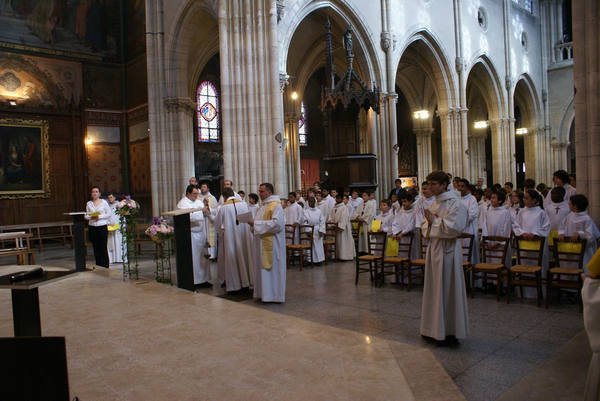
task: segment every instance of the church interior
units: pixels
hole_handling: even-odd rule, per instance
[[[212,288],[193,292],[178,288],[175,248],[166,252],[141,232],[123,240],[135,245],[135,259],[97,268],[89,239],[83,255],[77,253],[74,212],[84,211],[92,188],[98,187],[102,197],[132,198],[139,206],[134,224],[149,228],[154,218],[174,209],[193,176],[218,199],[228,179],[236,192],[255,193],[267,181],[283,199],[293,190],[303,194],[314,187],[372,192],[378,201],[387,198],[397,178],[407,187],[419,187],[432,171],[441,170],[485,188],[508,182],[521,189],[529,178],[553,188],[553,172],[564,169],[572,178],[572,186],[589,199],[588,216],[600,225],[600,141],[600,5],[591,0],[13,0],[0,2],[0,252],[0,276],[22,271],[25,263],[53,271],[71,271],[82,261],[88,268],[39,288],[39,312],[44,337],[65,337],[69,395],[80,400],[273,400],[280,399],[401,400],[583,400],[587,369],[592,355],[579,298],[573,291],[541,308],[531,299],[496,300],[496,291],[482,291],[468,298],[470,334],[458,347],[437,347],[419,336],[423,288],[417,284],[412,291],[390,282],[377,287],[363,274],[355,285],[355,261],[330,261],[302,269],[288,262],[286,303],[260,303],[250,297],[231,296],[214,281]],[[0,281],[0,336],[16,337],[15,293]],[[24,231],[28,250],[19,254],[11,233]],[[159,263],[168,263],[168,280],[159,281]],[[218,277],[217,262],[210,263],[210,276]],[[12,370],[7,361],[1,372]]]

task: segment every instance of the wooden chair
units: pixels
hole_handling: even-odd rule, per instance
[[[314,227],[310,225],[300,225],[299,228],[300,232],[298,244],[286,244],[286,252],[288,255],[288,261],[290,257],[298,256],[300,261],[300,271],[302,270],[306,256],[310,253],[310,262],[312,263],[313,259],[312,246],[313,243]]]
[[[398,241],[398,254],[393,256],[386,255],[381,266],[380,284],[383,284],[385,280],[385,275],[395,275],[397,285],[398,284],[404,284],[404,273],[410,263],[410,257],[414,236],[414,232],[405,235],[401,238],[409,238],[409,241],[405,243],[399,240]],[[386,272],[386,268],[390,267],[393,267],[393,271]],[[389,242],[389,239],[385,240]]]
[[[582,279],[583,267],[583,260],[587,241],[585,239],[573,240],[561,240],[555,237],[553,246],[554,260],[554,266],[548,270],[546,285],[546,298],[545,305],[548,309],[552,289],[557,288],[560,300],[560,289],[569,289],[574,290],[580,296],[583,283]]]
[[[472,258],[474,239],[474,234],[462,233],[458,238],[461,242],[462,251],[463,259],[463,270],[467,292],[471,292],[470,279],[470,273],[472,265]]]
[[[497,301],[500,301],[501,289],[504,276],[506,272],[505,260],[510,242],[510,237],[484,236],[481,243],[481,252],[482,262],[471,266],[470,275],[470,279],[471,297],[474,298],[474,283],[477,278],[483,279],[483,288],[485,289],[488,278],[496,280]]]
[[[288,247],[288,245],[290,245],[294,244],[294,242],[295,226],[291,224],[286,224],[285,227],[285,232],[286,254],[286,265],[288,265],[292,259],[292,252]]]
[[[429,243],[429,239],[421,236],[421,246],[420,244],[421,252],[421,257],[416,259],[411,260],[405,265],[405,269],[407,280],[406,290],[410,292],[411,286],[412,288],[413,279],[417,278],[421,278],[422,283],[424,280],[425,272],[426,256],[427,250]]]
[[[335,260],[336,256],[336,233],[337,223],[326,223],[326,232],[323,239],[323,243],[325,256],[325,264],[329,260]]]
[[[521,236],[516,236],[516,248],[517,264],[508,270],[507,275],[507,303],[509,303],[513,287],[519,285],[522,298],[523,296],[523,287],[532,287],[537,289],[537,305],[541,307],[541,301],[543,297],[542,288],[542,264],[545,242],[545,238],[536,236],[532,239],[526,239]],[[522,264],[526,260],[534,261],[533,265]]]
[[[377,265],[382,263],[385,254],[387,233],[383,232],[368,232],[368,245],[369,253],[366,255],[359,256],[355,258],[356,264],[356,270],[355,285],[358,285],[359,274],[362,273],[368,272],[372,283],[374,280],[374,275],[377,271]],[[369,267],[360,267],[367,265]]]

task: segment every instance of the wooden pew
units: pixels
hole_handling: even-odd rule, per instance
[[[17,256],[17,264],[24,265],[26,258],[29,265],[35,264],[35,255],[30,244],[31,234],[24,231],[17,232],[0,233],[0,243],[3,245],[0,249],[0,256]],[[8,242],[8,246],[4,245]]]

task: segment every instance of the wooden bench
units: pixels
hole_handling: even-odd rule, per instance
[[[24,265],[26,258],[29,265],[35,264],[35,255],[30,245],[31,234],[24,231],[17,232],[0,233],[0,242],[2,246],[0,249],[0,256],[17,256],[17,264]],[[9,246],[5,246],[6,242],[8,242]]]
[[[2,232],[18,232],[23,231],[31,235],[31,241],[37,241],[40,252],[43,250],[43,240],[55,240],[62,241],[63,245],[66,245],[68,239],[71,248],[73,243],[73,223],[69,221],[63,221],[61,222],[46,222],[25,224],[2,226],[0,230]]]

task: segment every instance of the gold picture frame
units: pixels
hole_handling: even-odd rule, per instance
[[[48,135],[48,120],[0,119],[0,199],[39,198],[46,198],[50,196],[50,169]]]

